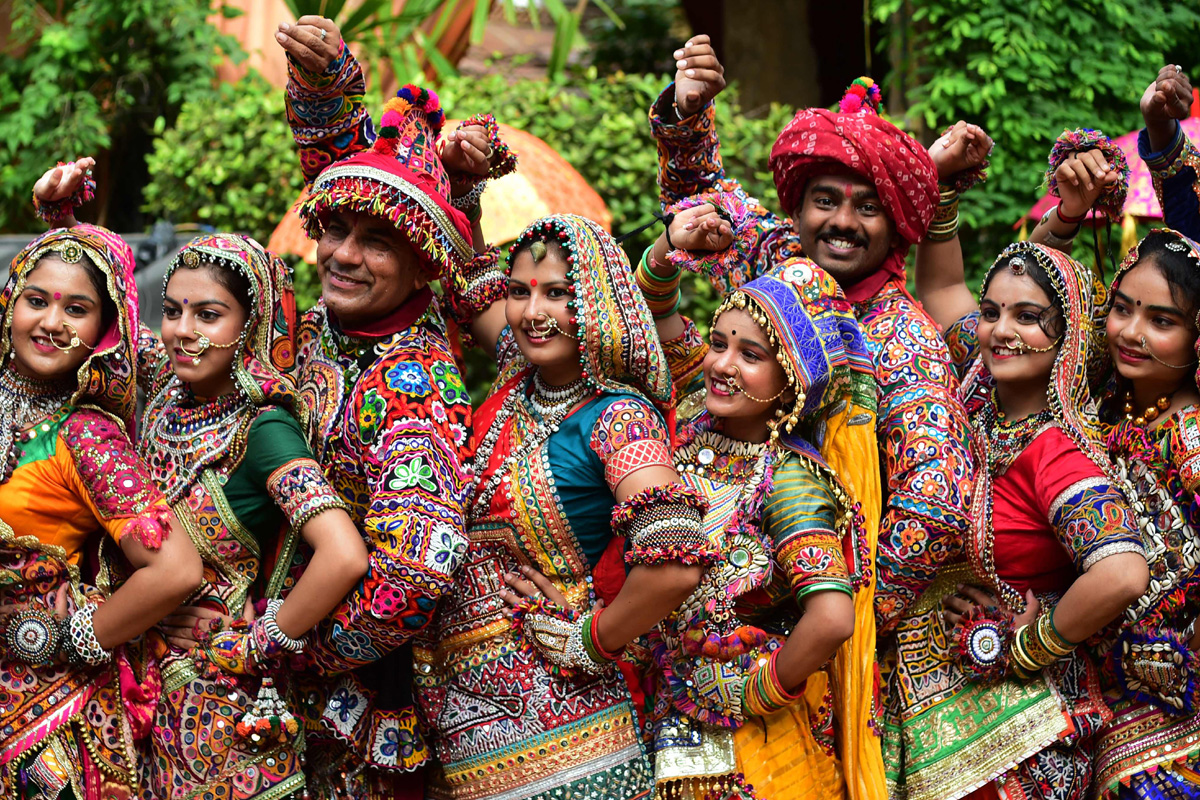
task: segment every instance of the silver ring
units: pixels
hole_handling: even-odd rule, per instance
[[[320,37],[323,43],[326,39],[328,31],[324,28],[320,28]]]

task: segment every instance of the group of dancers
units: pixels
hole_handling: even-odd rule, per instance
[[[1200,155],[1182,131],[1192,89],[1179,67],[1165,66],[1145,92],[1140,143],[1167,223],[1128,252],[1109,284],[1069,254],[1084,219],[1120,213],[1129,169],[1119,148],[1097,130],[1063,132],[1046,173],[1057,202],[1028,240],[1003,249],[975,294],[965,280],[957,207],[984,178],[992,143],[980,127],[959,121],[928,149],[879,115],[880,87],[859,78],[835,109],[802,109],[780,134],[769,157],[782,214],[771,213],[723,170],[713,108],[724,74],[705,35],[676,50],[678,74],[650,108],[664,226],[635,265],[599,224],[566,214],[533,221],[504,255],[482,237],[480,198],[487,182],[518,167],[489,114],[448,131],[435,93],[405,85],[372,121],[363,73],[330,19],[305,16],[276,34],[289,60],[287,110],[309,191],[299,213],[316,246],[322,301],[298,313],[286,264],[247,236],[214,232],[190,241],[166,271],[159,335],[139,319],[131,249],[117,234],[73,217],[94,191],[87,158],[50,169],[33,190],[37,213],[51,227],[17,255],[0,297],[0,790],[19,800],[378,798],[670,800],[1200,798],[1200,536],[1200,371]],[[679,310],[683,272],[699,272],[723,293],[706,338]],[[459,368],[460,346],[494,352],[499,374],[474,410]],[[906,261],[915,245],[916,299],[906,290]]]

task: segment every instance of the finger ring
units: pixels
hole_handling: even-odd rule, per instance
[[[544,598],[544,594],[540,590],[532,594],[531,599],[535,600],[539,600]]]
[[[320,37],[323,42],[325,41],[327,36],[328,32],[326,29],[322,28],[320,30]]]

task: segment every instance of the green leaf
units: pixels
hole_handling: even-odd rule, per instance
[[[470,38],[471,44],[479,44],[482,40],[485,31],[491,5],[491,0],[475,0],[475,5],[472,14],[472,20]]]

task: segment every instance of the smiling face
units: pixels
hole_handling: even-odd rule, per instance
[[[1110,354],[1121,376],[1136,385],[1145,384],[1152,386],[1155,393],[1167,393],[1193,380],[1194,369],[1173,369],[1160,363],[1195,366],[1197,329],[1191,314],[1181,308],[1159,266],[1151,259],[1143,258],[1122,277],[1114,292],[1112,308],[1107,318],[1106,329]]]
[[[574,298],[573,288],[567,278],[568,267],[559,248],[552,244],[542,250],[535,241],[533,248],[526,248],[517,254],[511,270],[505,307],[506,320],[513,332],[517,344],[525,358],[540,369],[543,379],[552,385],[562,385],[579,377],[582,372],[579,350],[579,332],[570,303]],[[536,248],[543,256],[537,261],[531,251]]]
[[[804,253],[829,273],[844,286],[853,285],[878,269],[896,242],[895,226],[884,210],[873,183],[847,169],[814,176],[806,186],[800,208],[793,213],[793,226],[799,236]]]
[[[103,306],[100,295],[88,270],[83,263],[65,263],[56,255],[47,255],[28,273],[23,291],[14,302],[11,330],[12,365],[23,376],[46,381],[72,378],[101,338],[103,324]],[[74,334],[82,344],[77,347],[69,347]]]
[[[731,437],[747,441],[765,441],[769,435],[768,422],[775,418],[775,411],[795,396],[787,387],[787,375],[775,356],[775,350],[761,329],[747,311],[731,307],[719,315],[710,332],[710,347],[702,366],[707,392],[705,402],[707,410],[722,421],[724,432]]]
[[[343,325],[352,328],[369,324],[392,313],[415,291],[426,285],[428,281],[416,252],[400,231],[385,218],[364,213],[335,210],[329,213],[317,249],[317,266],[325,304]]]
[[[1008,266],[1002,266],[994,274],[980,303],[980,316],[978,335],[983,362],[1000,386],[1015,387],[1027,385],[1036,391],[1045,392],[1058,350],[1057,346],[1062,334],[1061,316],[1057,314],[1048,295],[1029,274],[1014,274]]]
[[[233,392],[235,385],[231,370],[238,349],[236,345],[249,317],[246,306],[218,278],[214,271],[222,267],[203,265],[196,268],[178,267],[167,283],[163,304],[162,339],[176,376],[188,385],[197,396],[216,397]],[[201,335],[208,338],[212,345],[206,348],[200,342]]]

